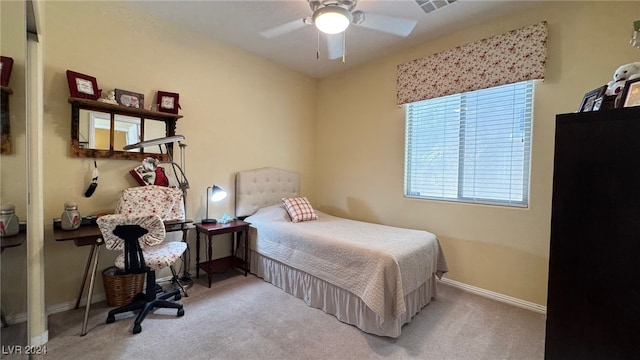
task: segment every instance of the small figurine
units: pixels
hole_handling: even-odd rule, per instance
[[[98,101],[106,103],[114,104],[118,104],[115,97],[115,91],[113,90],[107,92],[106,97],[102,97],[98,99]]]

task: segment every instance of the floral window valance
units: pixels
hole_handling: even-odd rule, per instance
[[[546,59],[547,23],[544,21],[537,24],[512,31],[399,65],[397,69],[397,101],[398,105],[491,87],[528,80],[544,78]]]

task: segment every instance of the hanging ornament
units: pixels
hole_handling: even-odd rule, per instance
[[[94,159],[94,167],[92,173],[92,178],[91,182],[84,195],[86,197],[91,197],[95,191],[97,187],[98,183],[97,184],[99,174],[96,161]]]

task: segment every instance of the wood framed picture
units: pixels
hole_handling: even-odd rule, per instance
[[[640,78],[627,81],[621,96],[622,102],[622,107],[627,107],[640,106]]]
[[[120,89],[115,89],[115,95],[117,103],[124,106],[136,108],[144,108],[144,95],[142,94]]]
[[[83,74],[69,70],[66,71],[67,78],[71,97],[88,99],[97,100],[100,96],[100,91],[98,87],[96,78],[88,75]]]
[[[179,94],[175,93],[168,92],[162,91],[158,91],[157,94],[156,101],[157,109],[162,112],[177,114],[179,109],[181,108],[179,104]]]
[[[8,85],[13,65],[13,59],[9,57],[1,56],[0,57],[0,85],[6,87],[8,87]]]
[[[607,84],[596,89],[592,90],[585,94],[579,107],[578,112],[585,112],[592,111],[595,103],[597,99],[604,95],[607,88]]]

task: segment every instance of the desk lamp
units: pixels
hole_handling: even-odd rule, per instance
[[[206,206],[206,215],[205,213],[206,218],[202,220],[202,224],[213,224],[217,223],[217,219],[209,218],[209,214],[208,207],[210,201],[216,202],[226,198],[227,194],[223,189],[216,185],[210,186],[212,187],[207,187]],[[209,197],[209,189],[211,189],[211,194]]]

